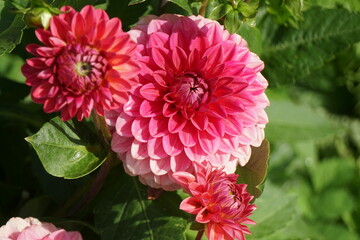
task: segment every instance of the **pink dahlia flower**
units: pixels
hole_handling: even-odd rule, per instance
[[[264,138],[264,128],[268,120],[264,109],[269,103],[264,91],[268,84],[260,72],[264,67],[263,63],[255,54],[250,52],[244,39],[236,34],[231,35],[218,22],[198,16],[187,17],[167,14],[159,17],[149,16],[144,18],[129,32],[138,45],[140,53],[141,72],[139,76],[139,84],[121,109],[106,113],[108,125],[115,127],[112,142],[112,150],[118,153],[124,164],[125,170],[131,175],[139,175],[142,182],[154,188],[162,188],[166,190],[173,190],[179,187],[170,176],[177,171],[193,171],[193,162],[209,161],[212,165],[225,168],[228,173],[234,172],[238,163],[245,166],[251,154],[251,146],[259,146]]]
[[[14,217],[9,220],[6,224],[0,228],[0,239],[3,240],[83,240],[79,232],[68,232],[62,229],[56,228],[53,224],[47,223],[41,223],[38,219],[32,218],[27,218],[23,219],[18,217]]]
[[[79,13],[67,6],[60,9],[65,13],[52,17],[49,30],[39,29],[35,30],[37,37],[45,46],[34,44],[29,44],[26,49],[37,57],[28,59],[21,70],[26,78],[26,84],[32,87],[31,92],[32,99],[37,103],[44,104],[44,111],[50,113],[60,111],[62,120],[68,120],[76,116],[78,120],[89,117],[93,108],[100,115],[104,115],[104,110],[118,108],[120,104],[127,101],[128,93],[137,82],[139,67],[133,56],[137,54],[135,42],[130,39],[129,34],[122,31],[120,19],[115,18],[109,19],[108,15],[101,9],[95,9],[91,6],[85,6]]]
[[[236,239],[241,240],[245,240],[245,234],[251,234],[247,226],[242,224],[254,224],[256,223],[248,218],[256,208],[255,205],[249,204],[253,197],[246,190],[247,185],[243,184],[236,184],[237,174],[227,174],[221,169],[213,168],[210,164],[205,162],[205,166],[198,163],[194,164],[196,169],[196,175],[195,176],[187,172],[179,172],[172,174],[175,179],[191,197],[184,199],[180,205],[180,209],[186,212],[196,215],[196,221],[205,225],[205,233],[209,240],[231,240]]]

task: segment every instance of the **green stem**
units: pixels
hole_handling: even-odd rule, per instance
[[[116,158],[116,154],[110,150],[110,146],[111,138],[111,134],[106,124],[104,117],[100,116],[96,113],[92,111],[92,115],[94,123],[99,139],[104,147],[108,150],[108,154],[104,162],[95,176],[91,182],[90,186],[88,186],[86,193],[82,193],[82,198],[70,209],[67,215],[69,216],[73,215],[80,210],[94,199],[96,195],[100,190],[108,174],[111,169],[115,164],[113,164]]]
[[[117,158],[116,157],[115,153],[111,151],[109,151],[107,158],[103,164],[95,177],[92,181],[90,186],[88,190],[76,205],[75,205],[68,211],[67,216],[71,216],[82,209],[83,207],[92,201],[100,190],[103,185],[106,178],[106,177],[113,166],[112,161]]]
[[[94,123],[98,136],[99,137],[101,142],[103,143],[104,147],[108,147],[110,146],[111,138],[111,134],[106,124],[104,117],[98,115],[97,113],[93,112],[92,111],[92,115],[94,122]]]
[[[199,11],[199,15],[203,16],[204,17],[205,17],[206,9],[209,2],[209,0],[203,0],[202,5]]]

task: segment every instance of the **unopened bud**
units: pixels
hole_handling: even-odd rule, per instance
[[[47,8],[43,7],[35,7],[26,12],[24,19],[27,25],[31,27],[42,27],[45,29],[47,29],[49,27],[50,21],[52,17],[52,13]]]

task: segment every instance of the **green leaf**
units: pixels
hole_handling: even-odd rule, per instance
[[[129,176],[119,169],[115,169],[114,175],[110,177],[96,200],[98,202],[94,209],[95,223],[102,240],[116,240],[120,239],[137,240],[149,239],[152,240],[184,240],[187,221],[182,218],[183,214],[179,209],[179,205],[182,199],[174,192],[164,192],[157,200],[147,200],[146,193],[146,187],[140,183],[136,178]]]
[[[263,48],[262,45],[262,36],[260,31],[257,27],[253,27],[248,24],[250,23],[244,22],[245,23],[241,24],[240,28],[237,33],[246,40],[249,46],[249,49],[253,52],[259,55],[261,54]]]
[[[147,1],[145,0],[131,0],[128,5],[133,5],[141,3]]]
[[[86,175],[93,171],[105,161],[106,151],[104,151],[98,141],[84,124],[71,120],[64,123],[58,116],[46,124],[34,135],[26,138],[27,141],[32,144],[40,159],[46,171],[51,175],[68,179],[78,178]]]
[[[258,5],[252,5],[248,3],[241,1],[239,2],[238,11],[246,18],[254,18],[256,16],[257,10]]]
[[[256,204],[257,208],[254,212],[254,214],[249,217],[257,223],[254,225],[250,226],[250,230],[253,234],[247,237],[247,239],[269,239],[269,236],[287,227],[289,223],[295,216],[296,207],[295,202],[295,196],[287,194],[274,186],[268,183],[266,190],[261,198],[257,199]]]
[[[310,225],[314,233],[318,233],[316,238],[312,238],[310,239],[323,240],[338,240],[340,235],[341,239],[352,240],[359,240],[359,236],[354,232],[350,231],[347,228],[340,224],[329,223],[327,222],[316,221]]]
[[[263,36],[266,36],[267,45],[264,46],[263,56],[267,66],[266,73],[271,81],[279,83],[291,83],[296,80],[308,76],[311,72],[316,71],[323,66],[334,57],[337,52],[352,44],[360,41],[360,13],[356,13],[341,9],[334,9],[328,10],[317,8],[312,8],[304,13],[304,20],[298,29],[292,29],[276,28],[274,23],[270,21],[266,22],[263,28]],[[308,81],[316,81],[313,78]]]
[[[123,25],[124,31],[127,31],[133,25],[137,23],[140,18],[149,14],[159,15],[158,9],[160,6],[160,0],[150,0],[146,1],[141,4],[137,4],[128,6],[128,1],[122,1],[124,0],[120,1],[110,1],[107,9],[107,13],[111,16],[115,16],[121,19]]]
[[[236,173],[239,174],[238,183],[243,183],[247,184],[248,192],[256,198],[257,198],[262,194],[263,186],[265,180],[268,167],[269,151],[269,144],[267,140],[264,140],[261,145],[262,146],[256,147],[252,147],[252,153],[249,162],[243,167],[238,167]]]
[[[98,5],[106,3],[106,0],[54,0],[52,4],[51,5],[52,7],[56,7],[59,8],[63,6],[68,5],[72,7],[76,10],[78,11],[82,9],[84,6],[89,5]]]
[[[240,18],[239,13],[235,10],[229,12],[228,13],[225,17],[224,22],[225,27],[230,33],[234,33],[238,31],[240,27],[242,22]]]
[[[351,159],[334,158],[330,159],[325,159],[321,162],[314,166],[312,170],[311,176],[315,189],[319,192],[329,187],[342,186],[349,183],[355,175],[355,168],[356,170],[355,162]]]
[[[15,47],[16,45],[20,43],[22,36],[24,30],[26,26],[23,20],[23,14],[16,14],[12,11],[12,7],[9,3],[4,1],[5,0],[0,0],[0,23],[1,21],[0,30],[0,55],[11,52]]]
[[[192,14],[192,9],[190,8],[188,0],[170,0],[168,1],[172,2],[177,5],[183,9],[190,15]]]
[[[308,4],[311,5],[319,6],[325,8],[337,8],[340,6],[341,6],[351,11],[360,11],[360,1],[356,0],[349,0],[343,1],[345,0],[307,0]]]
[[[195,15],[199,15],[199,12],[202,6],[202,3],[200,2],[193,2],[189,4],[191,5],[190,6],[192,10],[192,13]]]
[[[330,115],[326,113],[321,109],[314,109],[309,105],[302,103],[295,103],[285,94],[280,91],[268,90],[267,94],[270,100],[271,104],[266,110],[270,120],[265,130],[267,138],[270,142],[274,141],[293,142],[315,139],[319,139],[323,138],[332,137],[338,134],[346,132],[347,128],[339,122],[334,120]]]
[[[233,10],[233,7],[231,5],[225,4],[221,4],[217,6],[210,12],[208,18],[216,20],[218,20],[222,18],[228,13]]]
[[[12,54],[6,54],[1,56],[0,57],[0,63],[1,61],[0,68],[0,77],[3,77],[13,81],[21,83],[25,83],[25,78],[22,73],[21,70],[22,65],[24,64],[24,60],[20,57],[16,55]]]
[[[291,26],[297,28],[298,28],[299,24],[299,21],[302,20],[302,12],[304,9],[304,1],[302,0],[285,0],[287,1],[279,0],[268,0],[267,2],[266,0],[267,8],[268,12],[274,16],[276,23],[287,26]]]
[[[344,213],[353,211],[354,205],[354,201],[350,193],[346,189],[342,188],[337,188],[331,187],[325,191],[320,194],[316,195],[316,196],[313,202],[314,206],[313,207],[314,214],[317,218],[334,219],[341,217]]]

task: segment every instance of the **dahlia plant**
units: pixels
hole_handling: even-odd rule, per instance
[[[28,218],[11,218],[0,230],[0,239],[82,240],[79,232],[68,232],[49,223],[43,223],[25,213],[32,213],[37,216],[82,219],[71,223],[69,228],[84,232],[89,239],[100,236],[103,240],[120,239],[161,239],[166,231],[168,235],[163,238],[185,239],[185,232],[191,231],[187,225],[201,225],[195,238],[200,240],[204,232],[208,240],[244,240],[246,235],[251,233],[247,225],[256,223],[249,217],[256,208],[253,203],[265,178],[268,154],[263,132],[268,120],[265,109],[270,103],[265,93],[268,83],[261,73],[265,65],[257,55],[250,50],[247,41],[236,32],[241,21],[229,25],[227,14],[210,19],[206,11],[208,0],[202,3],[196,14],[183,15],[166,13],[159,16],[149,15],[142,16],[126,33],[121,22],[128,22],[126,18],[111,17],[102,9],[105,5],[91,6],[78,3],[73,6],[57,6],[56,2],[50,4],[42,0],[31,0],[28,8],[22,8],[22,4],[12,3],[19,13],[23,13],[28,26],[35,27],[35,36],[42,44],[32,43],[26,45],[26,50],[33,56],[27,59],[21,69],[32,100],[42,106],[44,113],[60,114],[43,125],[39,131],[26,139],[34,148],[45,170],[51,175],[68,179],[78,178],[88,175],[78,182],[77,192],[71,192],[63,202],[57,198],[35,204],[40,210],[44,204],[46,211],[34,212],[30,202],[24,210],[15,213]],[[236,4],[225,1],[228,7],[232,6],[244,24],[255,15],[257,6],[254,2],[242,1]],[[58,209],[46,208],[48,203],[61,202]],[[181,1],[180,7],[191,11],[187,1]],[[169,196],[172,202],[157,206]],[[39,179],[43,178],[41,170],[35,170]],[[180,232],[179,236],[172,236],[171,232]],[[167,6],[169,2],[165,1],[158,6]],[[253,152],[264,151],[261,157]],[[23,192],[24,198],[33,193]],[[119,186],[114,179],[122,179]],[[128,5],[139,3],[133,0]],[[110,201],[117,201],[114,207]]]
[[[53,224],[40,222],[38,219],[30,217],[25,219],[17,217],[13,217],[4,226],[0,227],[0,239],[5,240],[82,240],[83,238],[79,232],[71,232],[73,231],[68,232],[63,229],[56,228]]]
[[[193,163],[207,161],[218,167],[223,167],[227,173],[233,173],[238,165],[244,166],[248,161],[251,154],[251,146],[259,146],[264,138],[264,128],[268,120],[264,109],[269,103],[264,91],[268,84],[260,72],[264,66],[262,61],[248,49],[246,41],[237,34],[231,34],[218,22],[199,16],[183,16],[166,14],[159,17],[147,16],[140,20],[129,32],[133,40],[137,42],[140,54],[139,61],[141,68],[138,85],[130,95],[129,100],[119,109],[106,113],[108,125],[115,127],[111,145],[113,150],[122,159],[125,171],[131,175],[138,175],[141,182],[154,188],[162,188],[166,190],[173,190],[179,187],[172,178],[172,174],[181,171],[194,172]]]
[[[254,198],[247,192],[245,184],[236,184],[237,174],[227,174],[221,169],[214,168],[207,162],[194,164],[195,172],[195,176],[187,172],[177,172],[173,174],[174,178],[190,196],[182,201],[180,205],[180,209],[191,214],[196,214],[196,222],[204,224],[204,230],[208,239],[219,240],[221,239],[228,240],[234,239],[245,240],[245,234],[251,234],[248,228],[245,224],[254,224],[256,223],[248,218],[256,207],[249,202]]]
[[[136,77],[139,67],[135,59],[136,51],[136,45],[130,38],[128,33],[123,32],[121,22],[118,18],[109,19],[105,11],[99,9],[95,10],[93,6],[86,6],[79,13],[70,7],[63,7],[59,10],[64,12],[51,18],[49,29],[36,29],[36,36],[45,45],[31,44],[27,45],[26,50],[37,57],[28,59],[22,69],[27,85],[31,86],[31,98],[37,103],[44,104],[43,109],[48,113],[60,111],[62,120],[66,121],[76,116],[79,121],[90,116],[93,109],[98,115],[104,115],[104,111],[117,108],[127,100],[128,93],[136,84]]]

